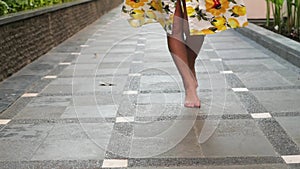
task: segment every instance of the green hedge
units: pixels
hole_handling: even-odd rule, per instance
[[[41,7],[50,6],[56,4],[64,3],[65,2],[69,2],[73,0],[0,0],[0,16],[10,13],[13,13],[21,11],[33,9]]]
[[[266,0],[267,12],[267,18],[266,27],[276,32],[284,35],[296,40],[300,41],[300,0]],[[274,17],[274,21],[275,22],[271,23],[270,19],[272,13]]]

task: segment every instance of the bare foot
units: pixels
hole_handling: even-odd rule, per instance
[[[185,94],[186,92],[186,94],[184,106],[188,108],[199,108],[201,107],[201,103],[199,98],[198,97],[196,90],[196,88],[191,90],[186,90]]]

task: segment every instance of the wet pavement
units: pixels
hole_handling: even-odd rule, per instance
[[[138,29],[130,28],[126,21],[119,17],[120,7],[113,10],[94,23],[43,56],[0,84],[0,108],[2,112],[0,116],[0,168],[123,168],[146,169],[178,168],[203,169],[300,169],[300,69],[233,30],[207,36],[196,65],[199,86],[198,93],[202,102],[202,109],[183,108],[184,92],[180,77],[167,48],[165,33],[159,24],[151,24]]]

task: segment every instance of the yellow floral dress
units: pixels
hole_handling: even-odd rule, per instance
[[[246,27],[248,24],[246,13],[246,8],[244,4],[243,0],[185,0],[186,4],[186,10],[188,17],[189,27],[191,35],[202,35],[211,34],[233,28]],[[168,34],[172,32],[172,26],[174,13],[177,0],[124,0],[122,11],[123,16],[128,19],[130,25],[134,27],[139,27],[143,25],[148,23],[159,22]]]

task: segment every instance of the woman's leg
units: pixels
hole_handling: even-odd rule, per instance
[[[192,35],[194,36],[187,35],[186,42],[186,46],[188,57],[188,61],[189,67],[193,74],[197,82],[197,78],[195,70],[195,62],[198,55],[200,51],[204,41],[204,36],[202,35]]]
[[[204,41],[204,36],[202,35],[194,35],[192,36],[190,35],[189,26],[187,14],[187,11],[184,11],[183,16],[184,14],[184,22],[183,24],[184,32],[186,36],[185,42],[186,46],[186,51],[187,49],[189,67],[193,74],[197,83],[197,78],[195,70],[195,61],[200,51]],[[186,4],[184,0],[183,3],[184,9],[186,9]],[[197,84],[198,86],[198,83]]]
[[[173,31],[171,35],[169,34],[167,38],[168,38],[168,44],[170,52],[182,78],[184,84],[186,97],[185,100],[185,106],[188,107],[200,107],[200,101],[197,95],[196,90],[197,86],[195,80],[196,82],[196,80],[193,74],[190,69],[189,65],[188,54],[184,38],[183,36],[184,32],[183,24],[184,18],[180,3],[181,0],[178,0],[176,6],[176,7],[173,24]]]

